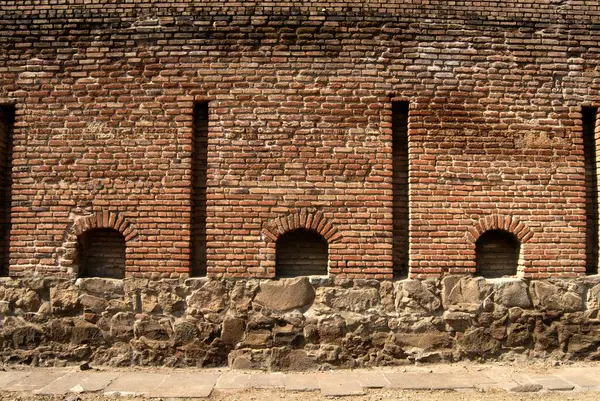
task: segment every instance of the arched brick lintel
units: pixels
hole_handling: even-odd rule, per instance
[[[282,234],[293,230],[302,228],[314,231],[321,235],[329,244],[337,242],[342,239],[342,235],[332,223],[324,215],[322,211],[312,212],[304,208],[286,215],[280,216],[271,221],[263,228],[262,233],[264,240],[268,243],[275,243]]]
[[[484,233],[491,230],[502,230],[511,233],[523,244],[530,240],[533,236],[533,232],[523,223],[514,217],[501,215],[491,215],[480,219],[472,228],[470,228],[466,236],[468,241],[474,246],[478,238]]]
[[[124,216],[115,212],[104,211],[83,217],[77,220],[72,227],[72,231],[75,236],[78,236],[89,230],[97,228],[110,228],[120,232],[124,237],[127,242],[135,238],[138,234],[137,230],[134,227]]]

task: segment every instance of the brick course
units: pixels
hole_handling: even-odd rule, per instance
[[[597,1],[454,1],[361,1],[234,2],[63,0],[0,0],[0,104],[15,104],[10,275],[72,275],[73,234],[79,221],[95,216],[119,216],[137,231],[127,239],[127,276],[178,277],[190,274],[194,148],[194,103],[210,101],[206,168],[206,265],[209,277],[275,277],[275,243],[268,235],[272,222],[322,214],[321,234],[335,230],[335,241],[329,241],[329,274],[341,278],[391,278],[393,273],[392,99],[411,103],[408,129],[410,274],[414,278],[438,277],[447,273],[475,274],[475,237],[485,219],[528,233],[522,245],[523,277],[579,276],[586,272],[586,208],[581,106],[600,106],[600,7]]]

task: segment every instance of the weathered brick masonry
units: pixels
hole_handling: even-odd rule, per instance
[[[302,1],[0,0],[0,227],[0,263],[8,278],[0,280],[0,340],[4,361],[57,364],[76,359],[115,364],[230,365],[238,367],[287,368],[333,364],[349,366],[512,355],[600,358],[597,143],[600,100],[600,6],[597,0],[415,1],[408,0]],[[317,277],[273,281],[275,277],[311,274]],[[509,275],[521,280],[486,280]]]
[[[0,1],[0,103],[16,106],[10,270],[12,276],[70,274],[75,270],[71,229],[79,218],[110,212],[125,219],[138,233],[127,241],[127,276],[175,277],[189,275],[192,251],[199,275],[207,267],[209,276],[268,277],[275,276],[275,246],[261,231],[279,217],[292,216],[300,210],[323,214],[340,238],[329,245],[329,275],[339,277],[392,278],[392,245],[410,239],[410,276],[438,277],[444,273],[475,273],[475,225],[492,216],[515,221],[532,232],[521,245],[523,277],[575,276],[585,274],[586,234],[582,106],[600,106],[600,13],[597,1],[458,1],[450,5],[440,1],[285,2],[95,1]],[[392,104],[392,100],[409,102],[410,230],[400,227],[393,242],[392,194],[402,197],[402,185],[392,192],[392,156]],[[206,212],[201,209],[203,167],[193,163],[203,163],[201,139],[194,140],[194,104],[208,104]],[[191,251],[191,233],[197,231],[198,245]],[[398,250],[397,271],[403,271],[402,251]],[[191,222],[204,220],[207,227],[193,229]]]

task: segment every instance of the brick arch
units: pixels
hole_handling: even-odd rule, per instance
[[[122,215],[116,212],[103,211],[103,212],[80,218],[73,225],[71,229],[73,235],[78,236],[91,229],[98,228],[110,228],[120,232],[124,237],[126,241],[130,241],[138,235],[137,231],[131,223]]]
[[[263,228],[262,232],[264,240],[268,243],[275,243],[281,235],[294,230],[302,228],[313,231],[319,234],[330,244],[340,241],[342,237],[341,234],[333,224],[324,215],[322,211],[312,212],[305,208],[286,215],[277,217],[271,221]]]
[[[70,274],[78,274],[76,263],[78,237],[88,231],[93,229],[102,228],[108,228],[113,229],[121,233],[125,239],[126,244],[133,240],[138,236],[138,232],[131,222],[129,222],[125,216],[116,212],[103,211],[95,213],[91,215],[79,218],[69,225],[66,229],[62,247],[58,252],[58,264],[60,268],[65,270]],[[131,263],[127,258],[126,263]]]
[[[468,240],[474,247],[479,237],[484,233],[491,230],[502,230],[512,234],[518,239],[521,244],[523,244],[530,240],[533,236],[533,232],[523,223],[514,217],[499,215],[491,215],[480,219],[472,228],[470,228],[466,236]]]

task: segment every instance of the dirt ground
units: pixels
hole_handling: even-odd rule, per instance
[[[364,396],[342,397],[324,397],[318,392],[286,392],[275,390],[245,390],[247,391],[227,393],[215,392],[208,400],[215,401],[315,401],[337,399],[341,401],[381,401],[385,400],[404,401],[528,401],[596,401],[600,399],[600,392],[534,393],[515,394],[497,390],[491,391],[412,391],[390,390],[369,390]],[[150,398],[134,397],[105,396],[94,394],[62,396],[51,397],[47,396],[0,394],[0,401],[81,401],[150,400]]]

